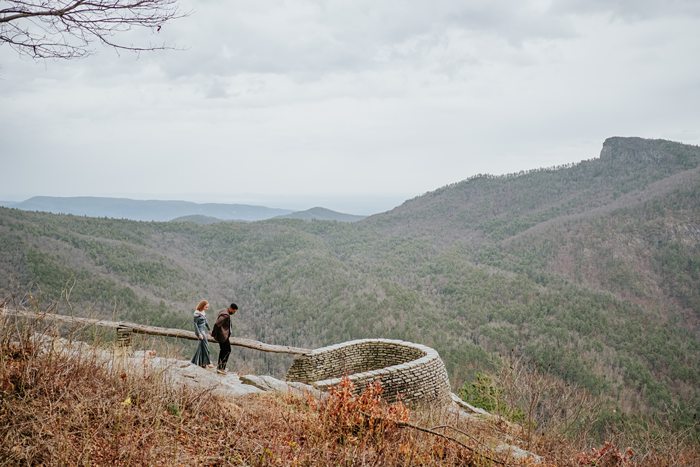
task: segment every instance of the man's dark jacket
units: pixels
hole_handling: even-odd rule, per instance
[[[212,337],[219,343],[228,341],[231,334],[231,322],[230,315],[228,309],[223,310],[219,311],[216,321],[211,332]]]

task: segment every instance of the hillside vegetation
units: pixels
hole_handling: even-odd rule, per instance
[[[481,175],[412,199],[391,211],[351,223],[286,219],[211,224],[140,222],[33,213],[0,207],[0,290],[9,300],[45,307],[54,302],[62,312],[102,315],[158,325],[190,327],[190,311],[199,298],[208,298],[217,309],[234,300],[242,307],[235,320],[236,334],[268,342],[313,348],[355,338],[374,337],[401,338],[434,347],[446,362],[454,390],[474,380],[476,372],[497,373],[505,355],[523,359],[536,369],[601,399],[592,436],[602,439],[614,430],[633,430],[651,420],[661,420],[671,429],[698,438],[697,408],[700,404],[700,204],[700,148],[661,140],[614,138],[605,141],[600,157],[567,166],[496,177]],[[232,361],[255,372],[282,375],[289,361],[235,350]]]
[[[43,325],[12,323],[0,318],[0,369],[0,466],[37,465],[305,465],[334,466],[349,463],[353,465],[488,465],[488,459],[498,457],[507,462],[507,456],[494,453],[490,447],[476,439],[490,432],[503,436],[503,431],[483,423],[467,427],[445,414],[413,414],[401,403],[386,405],[380,399],[381,387],[372,386],[361,396],[352,395],[349,380],[324,400],[287,393],[225,397],[204,388],[175,384],[161,371],[138,363],[135,369],[118,356],[105,361],[97,347],[82,346],[79,353],[49,335]],[[469,429],[468,437],[461,441],[397,426],[410,420],[414,423],[451,422],[458,429]]]
[[[355,222],[367,217],[365,216],[347,214],[320,207],[316,207],[306,210],[300,211],[285,215],[277,216],[277,218],[302,219],[305,220],[320,220],[346,222]]]
[[[383,389],[380,383],[369,384],[360,394],[354,394],[352,382],[346,377],[321,398],[312,392],[267,392],[243,395],[225,394],[202,381],[176,384],[170,369],[150,364],[150,351],[129,357],[100,344],[100,338],[91,340],[91,345],[75,340],[75,333],[67,339],[55,337],[54,328],[45,321],[27,322],[0,315],[0,447],[0,465],[293,465],[334,466],[341,465],[426,466],[561,465],[625,467],[644,466],[695,466],[700,458],[697,448],[676,437],[670,439],[646,438],[643,451],[617,447],[629,441],[621,438],[591,448],[583,437],[567,441],[552,430],[540,435],[528,425],[522,426],[492,415],[479,416],[449,407],[408,407],[399,401],[388,405],[382,398]],[[555,386],[519,376],[518,380],[529,388],[517,388],[520,395]],[[504,393],[489,391],[471,391],[486,396],[481,402],[503,399]],[[557,396],[568,399],[572,392],[562,387]],[[561,414],[548,422],[569,423]],[[475,389],[487,380],[479,376]],[[586,401],[578,398],[569,408]],[[513,361],[516,371],[523,369]]]

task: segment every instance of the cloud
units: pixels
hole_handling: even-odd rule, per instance
[[[552,2],[551,11],[555,13],[578,14],[609,14],[612,18],[627,21],[643,21],[672,16],[678,17],[693,16],[700,16],[700,3],[694,0],[560,0]]]
[[[457,37],[484,34],[516,44],[529,40],[570,37],[574,31],[570,19],[560,16],[556,17],[528,3],[497,1],[456,2],[443,0],[426,4],[413,4],[409,7],[398,1],[317,2],[298,0],[259,3],[250,1],[228,2],[209,2],[193,4],[193,15],[163,31],[168,42],[186,43],[186,50],[178,54],[160,55],[157,60],[170,76],[175,78],[199,73],[224,75],[251,73],[293,74],[299,79],[314,79],[323,74],[387,69],[409,53],[421,54],[432,49],[452,50],[451,44]]]
[[[6,48],[0,47],[0,139],[6,191],[35,193],[49,188],[79,194],[136,193],[217,193],[231,201],[234,193],[339,194],[418,194],[478,173],[504,173],[595,157],[604,138],[613,135],[661,137],[699,144],[700,63],[690,58],[700,56],[698,9],[688,2],[639,2],[609,2],[479,0],[467,2],[440,0],[428,4],[393,1],[187,1],[181,6],[194,14],[163,27],[157,38],[183,50],[133,55],[101,50],[89,59],[67,62],[39,62],[18,58]],[[235,189],[227,181],[233,176],[237,181]],[[157,33],[142,31],[144,39]]]

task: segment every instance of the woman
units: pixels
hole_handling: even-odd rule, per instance
[[[213,368],[210,359],[210,354],[207,337],[210,328],[207,321],[205,312],[209,308],[209,304],[207,300],[201,300],[198,304],[194,312],[193,318],[195,333],[199,341],[196,352],[191,362],[205,368]]]

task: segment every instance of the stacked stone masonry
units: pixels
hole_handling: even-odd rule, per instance
[[[360,392],[371,382],[379,380],[383,388],[383,398],[389,402],[400,400],[413,405],[426,404],[445,404],[449,402],[451,391],[446,368],[438,353],[433,349],[422,345],[404,341],[384,339],[362,339],[343,343],[313,350],[310,354],[297,358],[287,373],[287,380],[303,382],[324,390],[338,384],[343,376],[347,376],[354,384],[356,392]]]

